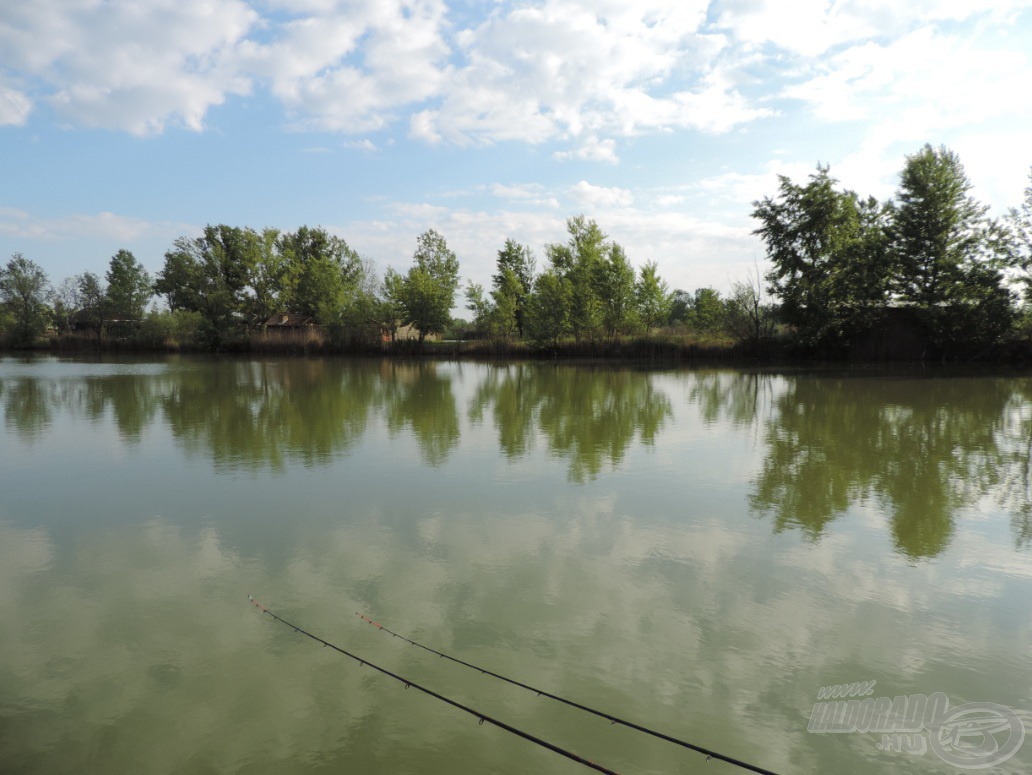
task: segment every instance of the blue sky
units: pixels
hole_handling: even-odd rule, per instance
[[[496,254],[508,236],[530,245],[542,266],[545,243],[563,241],[565,218],[583,212],[624,245],[634,264],[656,259],[672,288],[727,287],[764,258],[750,215],[753,199],[776,192],[778,172],[801,181],[822,161],[850,189],[890,197],[905,156],[928,142],[957,150],[979,197],[998,214],[1019,203],[1032,163],[1032,0],[846,0],[646,0],[635,2],[556,0],[34,0],[0,5],[0,259],[18,251],[45,267],[54,282],[84,270],[102,273],[118,248],[129,248],[153,272],[177,235],[195,236],[206,222],[290,230],[307,223],[331,229],[382,270],[408,267],[418,233],[436,227],[459,256],[463,278],[488,284]]]

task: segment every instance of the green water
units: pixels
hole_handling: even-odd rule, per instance
[[[431,646],[617,715],[779,772],[962,772],[935,755],[879,750],[879,733],[815,734],[806,729],[820,687],[875,679],[874,697],[944,692],[953,705],[984,700],[1024,712],[1032,703],[1032,378],[912,371],[765,372],[324,360],[3,360],[0,367],[0,767],[3,773],[577,773],[586,769],[385,678],[293,632],[247,604],[249,592],[276,613],[372,661],[622,773],[742,771],[473,673],[384,635],[355,616],[357,610]],[[1030,742],[992,772],[1027,772],[1032,766]]]

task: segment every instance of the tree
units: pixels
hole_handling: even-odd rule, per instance
[[[559,275],[553,268],[536,277],[534,289],[529,301],[528,310],[529,333],[535,340],[556,347],[569,330],[569,315],[571,291],[569,281]]]
[[[177,239],[173,250],[166,253],[165,267],[154,289],[169,298],[170,306],[173,310],[182,309],[199,313],[204,321],[204,335],[211,347],[219,348],[245,320],[248,297],[248,287],[257,258],[255,241],[250,237],[247,230],[222,224],[217,226],[208,225],[204,229],[203,236],[192,239],[184,237]]]
[[[150,276],[130,251],[121,249],[112,257],[107,275],[107,289],[106,293],[110,318],[138,322],[142,319],[146,305],[154,293]]]
[[[95,334],[99,345],[102,339],[104,324],[111,316],[109,311],[110,307],[109,297],[102,283],[96,273],[86,272],[75,277],[76,283],[76,302],[78,311],[77,316],[78,326]]]
[[[571,332],[577,340],[594,337],[602,324],[600,303],[596,285],[597,267],[608,247],[607,237],[593,220],[588,220],[582,215],[567,219],[567,230],[570,236],[566,243],[545,245],[552,272],[567,282],[567,295],[569,307],[566,315]]]
[[[1010,327],[1012,320],[1012,298],[1003,285],[1002,268],[1006,261],[1008,246],[999,225],[987,217],[987,209],[968,194],[972,187],[956,154],[943,147],[936,149],[927,144],[918,153],[908,156],[902,172],[891,228],[892,250],[896,270],[894,288],[899,298],[917,308],[923,317],[933,344],[944,352],[956,345],[984,345],[995,341]]]
[[[54,320],[59,330],[63,332],[70,330],[74,326],[76,314],[78,310],[78,293],[76,277],[66,277],[55,290],[52,303]]]
[[[179,310],[197,311],[200,303],[197,295],[201,284],[201,265],[198,248],[195,242],[184,236],[175,240],[173,249],[166,251],[164,269],[157,275],[153,288],[154,293],[165,297],[169,310],[174,313]]]
[[[719,292],[712,288],[697,288],[691,302],[691,320],[692,326],[696,331],[711,334],[724,330],[726,311],[725,301],[721,299]]]
[[[42,268],[19,253],[15,253],[5,267],[0,270],[0,305],[6,308],[13,321],[11,334],[14,342],[21,345],[31,345],[46,329],[50,313],[49,304],[52,294],[52,289],[46,273]]]
[[[450,314],[458,284],[459,263],[457,257],[448,247],[444,237],[431,228],[418,237],[413,265],[406,276],[404,297],[407,320],[418,330],[420,342],[429,334],[442,332],[451,322]]]
[[[492,334],[496,324],[497,311],[495,306],[490,300],[486,299],[482,285],[470,281],[467,286],[465,295],[467,302],[466,306],[473,314],[473,324],[479,334]]]
[[[392,342],[395,341],[399,323],[405,322],[406,311],[405,304],[405,277],[392,268],[388,268],[384,276],[381,286],[378,308],[378,315],[381,325],[390,336]]]
[[[499,275],[495,276],[496,286],[492,292],[494,315],[494,325],[498,333],[509,339],[515,330],[522,338],[528,316],[527,307],[532,284],[525,284],[524,278],[509,266],[503,266]]]
[[[725,324],[728,334],[737,342],[755,345],[773,336],[775,328],[775,313],[772,305],[768,303],[764,295],[760,272],[757,266],[754,277],[744,281],[732,282],[731,294],[726,303]]]
[[[492,295],[501,317],[500,325],[508,335],[513,324],[521,337],[524,336],[528,300],[533,288],[535,261],[529,248],[511,239],[507,239],[503,248],[498,254],[497,263],[498,272],[493,276],[493,286]]]
[[[1019,281],[1024,288],[1026,302],[1032,294],[1032,169],[1030,169],[1029,178],[1029,184],[1025,189],[1022,203],[1019,208],[1011,208],[1007,217],[1007,224],[1012,232],[1009,247],[1009,264],[1020,272]]]
[[[806,346],[828,350],[841,349],[849,344],[853,335],[867,329],[885,308],[889,294],[890,259],[885,234],[886,208],[873,199],[862,200],[852,191],[838,191],[827,166],[819,166],[805,186],[796,185],[787,177],[779,176],[779,196],[754,202],[753,215],[762,225],[754,231],[766,242],[767,255],[773,266],[767,277],[773,293],[779,297],[782,320],[795,328],[799,338]]]
[[[360,257],[343,239],[329,234],[323,229],[304,226],[294,232],[281,235],[277,244],[285,262],[283,299],[289,311],[313,317],[323,324],[339,317],[355,299],[363,276],[363,265]]]
[[[279,230],[265,227],[260,234],[248,229],[245,238],[252,242],[251,251],[256,255],[250,281],[250,291],[245,302],[245,314],[251,327],[260,327],[273,315],[283,310],[283,294],[288,262],[278,248]]]
[[[635,282],[635,274],[623,248],[618,243],[610,243],[599,259],[594,262],[594,271],[593,284],[599,307],[601,324],[610,339],[614,339],[619,334],[624,333],[634,325],[636,309]]]
[[[671,324],[682,323],[687,323],[691,314],[693,303],[693,298],[691,294],[681,289],[675,289],[671,298],[671,307],[669,321]]]
[[[644,327],[647,338],[652,328],[664,324],[669,317],[673,299],[669,292],[667,283],[659,277],[656,262],[652,261],[644,264],[639,271],[639,277],[635,287],[638,319]]]

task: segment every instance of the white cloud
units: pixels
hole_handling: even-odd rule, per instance
[[[496,183],[491,186],[491,192],[494,196],[511,202],[535,206],[543,206],[551,208],[558,208],[560,204],[558,199],[549,193],[543,185],[539,184],[505,185]]]
[[[572,197],[580,206],[588,208],[623,206],[630,206],[633,202],[633,196],[629,189],[595,186],[583,180],[573,186],[570,193]]]
[[[728,40],[705,32],[706,0],[654,0],[633,4],[549,0],[496,7],[464,29],[454,26],[445,0],[308,0],[253,6],[238,0],[156,0],[144,11],[132,3],[44,0],[0,8],[0,68],[26,76],[37,85],[31,94],[0,86],[0,118],[23,120],[32,101],[47,100],[71,124],[125,129],[138,134],[157,133],[171,123],[200,130],[208,110],[232,95],[246,94],[260,84],[283,104],[294,127],[355,133],[382,129],[407,118],[411,136],[430,142],[483,145],[510,140],[533,143],[571,139],[570,158],[615,162],[613,138],[679,127],[719,133],[770,113],[751,105],[714,65]]]
[[[718,11],[717,26],[728,30],[738,41],[755,47],[769,44],[792,53],[808,57],[818,56],[839,45],[877,38],[900,36],[918,26],[943,22],[957,22],[988,15],[997,23],[1006,22],[1016,10],[1030,7],[1028,0],[985,0],[976,3],[969,0],[913,0],[903,3],[896,0],[797,0],[789,6],[777,0],[725,0]]]
[[[25,93],[5,84],[0,72],[0,126],[7,125],[20,125],[25,122],[32,108],[32,102]]]
[[[995,50],[956,36],[939,34],[933,27],[924,27],[885,45],[871,42],[845,50],[819,65],[820,75],[785,90],[785,95],[809,102],[819,117],[832,121],[887,116],[899,116],[901,126],[908,126],[912,135],[924,136],[931,130],[985,120],[1026,109],[1032,105],[1027,85],[1032,79],[1032,69],[1026,54],[1013,50]]]
[[[345,147],[364,151],[368,153],[373,153],[379,150],[375,143],[367,138],[355,141],[347,141],[344,143]]]
[[[21,240],[53,241],[79,238],[106,239],[122,242],[128,242],[150,237],[161,237],[195,231],[194,227],[188,224],[148,221],[140,218],[107,212],[91,214],[75,214],[65,217],[40,217],[21,209],[0,207],[0,235]]]
[[[616,142],[612,139],[601,140],[594,135],[585,139],[581,145],[576,150],[568,151],[558,151],[553,154],[553,158],[560,161],[570,159],[605,162],[613,164],[619,163],[616,153]]]
[[[240,0],[155,0],[143,13],[137,3],[41,0],[30,3],[7,3],[0,7],[0,67],[27,74],[44,84],[36,98],[46,99],[64,118],[78,125],[117,128],[140,134],[161,131],[170,121],[199,130],[208,109],[222,102],[229,93],[247,93],[249,80],[224,68],[224,56],[258,21],[257,13]]]

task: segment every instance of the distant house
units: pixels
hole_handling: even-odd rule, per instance
[[[279,313],[269,317],[265,322],[266,329],[285,331],[287,330],[313,328],[318,325],[315,318],[311,316],[297,313]]]
[[[397,341],[419,340],[419,330],[409,323],[408,325],[399,325],[393,338]],[[389,331],[383,330],[381,339],[385,342],[391,341],[391,335]],[[435,341],[440,338],[438,334],[429,334],[424,338],[429,341]]]

